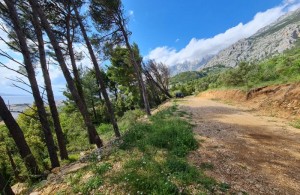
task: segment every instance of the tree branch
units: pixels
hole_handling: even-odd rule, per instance
[[[13,58],[13,57],[6,52],[1,49],[0,50],[0,55],[4,57],[8,58],[8,59],[13,61],[21,66],[25,67],[26,66],[22,63],[21,63]]]
[[[27,75],[26,75],[21,72],[7,66],[1,62],[0,63],[0,67],[2,67],[7,68],[7,69],[15,72],[22,75],[23,76],[27,77]]]
[[[22,114],[33,119],[38,120],[39,120],[39,118],[25,113],[26,112],[21,111],[17,111],[9,110],[11,111],[9,112]]]

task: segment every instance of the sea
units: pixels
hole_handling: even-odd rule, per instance
[[[35,102],[33,96],[25,95],[3,95],[0,97],[2,97],[12,114],[14,118],[17,118],[19,114]],[[55,96],[55,100],[58,105],[61,105],[62,101],[66,99],[64,96]]]

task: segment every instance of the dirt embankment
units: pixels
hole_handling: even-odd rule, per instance
[[[286,118],[291,120],[300,118],[300,83],[295,83],[293,84],[275,85],[253,89],[248,92],[243,91],[234,89],[226,90],[215,90],[204,92],[199,94],[198,97],[203,97],[211,99],[220,100],[230,104],[238,105],[262,112],[265,114],[282,118]]]

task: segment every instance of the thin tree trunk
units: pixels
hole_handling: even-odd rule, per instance
[[[141,109],[145,109],[144,99],[143,96],[143,92],[141,84],[139,81],[139,79],[137,83],[138,83],[138,88],[140,97],[140,101],[138,103]],[[137,77],[136,71],[134,72],[136,76]]]
[[[14,195],[14,193],[9,185],[5,180],[2,174],[0,172],[0,194],[7,195]]]
[[[66,36],[68,49],[71,62],[74,78],[75,83],[77,88],[77,90],[82,101],[84,105],[87,105],[83,90],[81,80],[79,73],[79,71],[76,64],[75,55],[71,38],[70,28],[69,19],[67,19],[66,24]],[[93,105],[93,110],[95,119],[96,119],[95,110],[94,106]]]
[[[38,166],[34,157],[26,141],[23,133],[21,129],[6,106],[4,101],[0,95],[0,115],[8,129],[15,143],[24,162],[27,169],[31,174],[36,175],[40,174],[40,172]]]
[[[67,45],[71,62],[74,78],[75,83],[77,88],[77,90],[84,104],[86,105],[86,103],[83,90],[81,83],[81,79],[79,73],[79,71],[76,64],[75,55],[72,42],[71,37],[70,21],[70,16],[69,16],[66,21],[66,33]]]
[[[148,79],[148,82],[150,86],[150,90],[153,92],[151,92],[153,100],[155,104],[155,105],[159,105],[161,102],[161,100],[158,94],[159,94],[157,87],[154,85],[152,81]]]
[[[115,86],[114,95],[117,102],[118,96],[118,91],[116,87]]]
[[[172,98],[171,94],[168,92],[169,91],[159,85],[154,79],[151,75],[147,70],[144,70],[144,72],[146,76],[147,78],[148,76],[148,79],[152,81],[159,90],[167,96],[167,97]]]
[[[35,75],[35,71],[33,67],[33,65],[31,61],[31,57],[26,41],[26,37],[23,32],[20,26],[19,20],[16,9],[11,0],[4,0],[8,8],[10,17],[12,22],[19,41],[20,47],[24,60],[25,66],[30,84],[33,95],[37,108],[40,122],[41,122],[46,144],[48,151],[51,163],[52,168],[60,166],[56,151],[56,149],[53,138],[49,123],[47,119],[47,114],[45,109],[43,100],[41,97],[39,89]]]
[[[12,154],[9,148],[6,146],[6,152],[8,156],[11,166],[12,166],[15,178],[17,181],[20,181],[20,175],[19,177],[20,171],[18,169],[16,164],[12,156]]]
[[[47,97],[50,109],[52,118],[53,119],[54,127],[57,138],[60,154],[61,159],[68,159],[68,154],[64,137],[60,122],[58,111],[56,105],[54,96],[52,88],[51,80],[49,74],[49,72],[47,66],[46,57],[43,38],[42,29],[36,13],[33,13],[32,21],[35,29],[36,37],[37,35],[39,54],[41,67],[44,79],[46,91],[47,93]]]
[[[133,64],[138,81],[140,86],[141,92],[143,96],[144,103],[146,114],[150,116],[151,115],[151,111],[149,103],[146,89],[145,85],[143,81],[142,74],[140,70],[140,67],[137,62],[135,58],[134,52],[133,51],[129,42],[128,36],[124,27],[122,23],[122,21],[123,21],[121,17],[119,17],[119,25],[120,29],[122,32],[125,42],[126,46],[129,51],[131,60]]]
[[[76,16],[78,22],[82,33],[84,38],[92,60],[95,70],[96,77],[100,85],[100,89],[101,91],[106,104],[107,109],[110,116],[110,120],[113,126],[115,135],[116,137],[120,137],[120,133],[116,120],[113,107],[108,96],[104,82],[103,77],[102,79],[100,68],[90,42],[87,35],[86,31],[83,24],[79,13],[76,7],[74,7],[75,12]]]
[[[92,101],[91,104],[92,102],[92,106],[94,117],[94,119],[97,120],[97,115],[95,107],[94,99],[93,98],[93,94],[91,94],[91,98],[92,96],[91,101]]]
[[[102,147],[103,145],[102,141],[99,136],[90,118],[86,105],[84,105],[80,97],[73,80],[66,64],[60,47],[53,32],[49,23],[43,11],[36,0],[29,0],[29,2],[32,8],[33,12],[36,12],[41,20],[41,23],[47,34],[54,49],[56,56],[61,68],[68,85],[68,87],[73,97],[75,102],[79,109],[84,119],[85,124],[87,128],[89,137],[89,140],[91,144],[96,144],[98,148]]]

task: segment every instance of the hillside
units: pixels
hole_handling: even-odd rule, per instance
[[[228,68],[222,65],[216,65],[218,66],[208,67],[203,69],[199,71],[192,71],[182,72],[170,78],[170,84],[173,85],[183,84],[197,80],[205,77],[211,74],[215,74],[220,73],[223,71],[227,70]]]
[[[179,83],[183,83],[191,81],[202,77],[206,75],[205,74],[201,72],[195,71],[186,71],[188,72],[183,72],[178,74],[171,78],[170,82],[171,86],[173,84]]]
[[[242,61],[253,62],[259,61],[264,59],[278,54],[282,52],[295,46],[300,35],[300,11],[299,9],[282,17],[272,24],[260,30],[252,36],[246,39],[241,40],[220,52],[210,60],[203,66],[200,69],[207,67],[211,67],[217,65],[224,65],[229,67],[233,67],[237,65]]]

